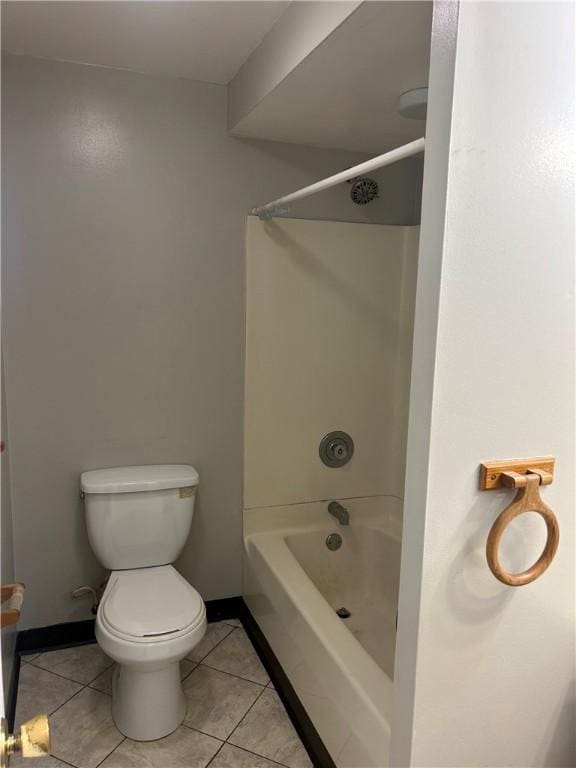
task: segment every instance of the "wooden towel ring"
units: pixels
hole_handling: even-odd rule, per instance
[[[22,582],[19,582],[0,586],[0,601],[2,604],[2,609],[0,613],[0,628],[17,623],[20,619],[21,610],[24,596],[25,586]]]
[[[538,578],[550,565],[557,551],[559,540],[559,526],[555,515],[551,508],[547,506],[541,498],[538,488],[542,477],[534,472],[521,477],[526,479],[524,486],[519,488],[516,496],[510,505],[503,510],[494,523],[488,536],[486,547],[486,555],[489,567],[495,577],[503,583],[512,586],[520,586],[528,584]],[[506,528],[513,519],[522,514],[531,511],[542,515],[547,528],[547,538],[545,546],[538,560],[528,569],[520,573],[511,573],[503,568],[499,560],[499,550],[500,542]]]

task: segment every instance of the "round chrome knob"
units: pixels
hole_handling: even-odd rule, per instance
[[[319,455],[322,461],[326,466],[334,468],[342,467],[350,461],[354,451],[354,444],[352,438],[347,433],[340,431],[333,431],[322,438],[319,448]]]

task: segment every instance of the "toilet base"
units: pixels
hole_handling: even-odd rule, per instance
[[[141,741],[157,740],[173,732],[182,722],[186,713],[186,701],[182,690],[179,661],[177,661],[159,669],[144,670],[139,666],[118,665],[114,673],[112,687],[112,716],[119,731],[130,739]]]

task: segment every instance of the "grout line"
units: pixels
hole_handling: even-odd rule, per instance
[[[216,668],[202,661],[198,666],[204,666],[214,671],[220,672],[221,674],[225,674],[230,676],[253,684],[263,688],[267,688],[267,683],[260,683],[248,678]]]
[[[106,672],[113,666],[115,662],[112,660],[110,660],[110,663],[93,678],[85,685],[89,686],[102,675]]]
[[[179,727],[184,727],[192,731],[197,732],[213,739],[219,741],[223,744],[227,742],[220,737],[214,736],[214,735],[206,732],[197,727],[191,726],[187,724],[183,721]]]
[[[110,664],[107,665],[105,669],[103,669],[87,682],[76,680],[74,678],[68,677],[61,673],[48,669],[33,662],[26,662],[29,666],[33,666],[35,668],[56,676],[62,679],[79,684],[84,686],[88,686],[92,683],[112,666],[113,666],[114,662],[110,659]]]
[[[233,736],[235,732],[240,726],[245,719],[262,696],[267,687],[264,687],[251,705],[226,739],[226,743],[229,743],[229,739]],[[237,745],[232,744],[233,747]]]
[[[91,689],[89,690],[95,691],[109,697],[110,699],[112,694],[105,691],[99,690],[101,689],[94,688],[91,686],[86,686]]]
[[[230,675],[239,679],[246,680],[257,685],[263,685],[265,688],[269,683],[261,683],[224,670],[219,669],[210,665],[206,660],[218,646],[233,635],[236,631],[241,630],[247,638],[251,648],[261,665],[261,663],[257,653],[248,637],[243,627],[234,627],[231,632],[219,641],[209,653],[205,655],[199,665],[202,665],[219,672]],[[268,677],[268,682],[270,682],[270,678],[266,670],[262,665],[265,673]]]
[[[122,740],[94,767],[97,768],[115,752],[127,739],[127,737],[123,736]]]
[[[191,662],[190,660],[186,660],[188,661],[194,664],[194,665],[190,671],[188,672],[182,677],[180,679],[181,684],[183,684],[185,680],[187,680],[190,675],[196,670],[200,663],[196,662]]]
[[[69,677],[67,677],[59,673],[45,668],[31,662],[28,662],[28,665],[42,671],[55,676],[61,679],[80,685],[84,687],[89,684],[82,681],[75,680]]]
[[[54,709],[52,712],[48,713],[50,717],[58,711],[66,704],[88,687],[88,686],[84,685],[81,689],[77,691]]]
[[[209,768],[209,767],[213,762],[217,756],[221,751],[225,745],[226,743],[227,742],[222,742],[220,746],[216,752],[207,764],[205,768]]]
[[[286,765],[270,758],[255,752],[247,749],[243,747],[240,747],[234,744],[226,742],[229,746],[238,749],[248,754],[260,759],[264,759],[268,761],[274,765],[281,766],[281,768],[289,768]]]
[[[189,661],[192,661],[197,664],[199,664],[208,656],[225,640],[232,635],[235,629],[237,628],[227,624],[226,626],[230,627],[230,631],[215,644],[199,661],[192,659],[188,657],[184,657]]]
[[[91,689],[89,690],[93,690],[103,694],[107,696],[111,697],[111,693],[109,693],[98,688],[94,687],[93,683],[99,678],[97,677],[90,683],[85,686],[86,687]]]
[[[50,753],[50,757],[52,757],[56,760],[57,760],[67,766],[70,766],[70,768],[76,768],[78,767],[71,763],[67,761],[55,756],[54,754]]]
[[[81,689],[77,691],[70,697],[63,702],[55,709],[48,714],[51,716],[53,715],[68,703],[75,697],[80,695],[83,691],[87,689],[94,692],[110,697],[110,695],[98,690],[98,689],[91,688],[89,684],[84,684]]]
[[[260,698],[266,689],[264,686],[249,707],[233,729],[225,740],[203,731],[197,727],[190,726],[184,722],[181,724],[185,727],[189,729],[218,740],[223,741],[222,746],[226,743],[228,743],[228,740],[232,735]],[[213,757],[210,762],[216,757],[217,752]],[[259,755],[260,758],[265,756]],[[238,678],[243,680],[245,678]],[[228,674],[227,672],[222,674]],[[237,746],[232,744],[231,746]],[[223,747],[220,747],[219,751]],[[251,754],[257,754],[256,752]],[[233,677],[237,676],[231,675]]]

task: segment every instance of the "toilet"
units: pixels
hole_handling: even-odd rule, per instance
[[[206,632],[206,610],[201,596],[172,565],[181,552],[190,532],[199,477],[194,467],[186,465],[155,465],[112,468],[87,471],[81,475],[81,489],[84,500],[88,535],[93,550],[102,565],[111,571],[97,614],[96,639],[103,652],[117,663],[112,682],[112,715],[118,729],[130,739],[142,741],[159,739],[174,731],[183,721],[186,711],[186,703],[181,684],[179,663],[200,641]]]

